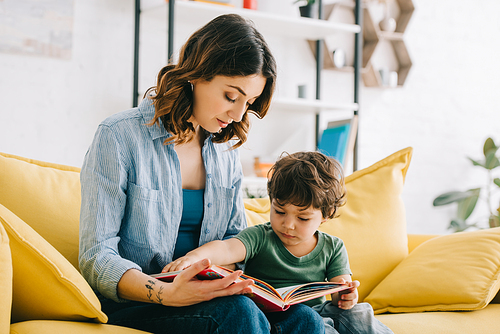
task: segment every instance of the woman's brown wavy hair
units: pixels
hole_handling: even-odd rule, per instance
[[[335,217],[339,207],[345,204],[346,191],[342,167],[338,161],[319,152],[298,152],[290,155],[286,153],[282,154],[281,158],[275,163],[269,172],[270,178],[268,182],[268,191],[271,202],[274,199],[281,205],[291,204],[300,207],[308,208],[312,206],[315,209],[321,210],[323,217],[330,219]]]
[[[276,62],[269,48],[262,35],[257,31],[252,22],[247,20],[236,14],[218,16],[194,33],[180,50],[178,65],[166,65],[160,71],[157,78],[157,85],[148,89],[145,96],[153,95],[152,97],[155,108],[155,115],[150,125],[158,123],[160,118],[166,130],[174,135],[164,143],[184,143],[190,141],[194,136],[195,129],[188,120],[192,116],[193,96],[190,81],[199,79],[210,81],[217,75],[232,77],[255,75],[261,75],[267,80],[262,93],[251,106],[252,109],[245,113],[240,122],[233,122],[219,132],[213,135],[213,142],[220,143],[226,142],[232,139],[238,139],[233,148],[239,147],[246,141],[249,128],[248,112],[252,113],[260,119],[267,114],[276,83]]]

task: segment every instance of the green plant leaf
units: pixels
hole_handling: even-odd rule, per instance
[[[480,166],[484,168],[486,168],[486,167],[483,162],[477,161],[469,157],[467,158],[472,162],[474,166]]]
[[[471,196],[470,190],[466,191],[453,191],[444,193],[435,198],[433,202],[433,206],[441,206],[446,205],[463,200]]]
[[[450,224],[449,229],[451,229],[455,232],[460,232],[464,231],[468,228],[476,225],[474,224],[467,224],[464,220],[458,219],[453,219]]]
[[[489,227],[492,228],[496,227],[500,227],[500,217],[495,215],[490,215],[489,220]]]
[[[500,178],[496,178],[493,180],[494,184],[495,184],[500,187]]]
[[[478,200],[480,192],[480,188],[479,188],[468,190],[469,196],[458,202],[457,211],[457,218],[466,221],[474,210]]]
[[[498,148],[495,144],[492,138],[490,137],[488,138],[487,138],[484,144],[483,149],[484,156],[486,157],[488,153],[490,150],[494,150],[495,152],[499,149]]]
[[[491,170],[495,168],[500,166],[500,162],[498,158],[496,156],[496,150],[490,150],[486,153],[486,157],[484,165],[485,168]]]

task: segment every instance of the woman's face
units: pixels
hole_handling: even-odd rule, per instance
[[[201,80],[192,81],[194,101],[193,102],[193,113],[189,121],[192,122],[194,127],[200,126],[208,132],[215,133],[226,127],[233,122],[240,122],[249,107],[262,93],[266,83],[266,79],[261,74],[257,75],[232,77],[220,76],[216,76],[210,81]]]

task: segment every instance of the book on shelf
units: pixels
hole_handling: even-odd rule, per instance
[[[326,129],[323,132],[318,145],[318,150],[329,156],[334,158],[340,162],[345,168],[346,164],[352,156],[354,148],[356,137],[358,122],[358,116],[355,115],[350,119],[329,122]]]
[[[324,282],[314,282],[275,289],[272,286],[265,282],[244,274],[243,274],[234,282],[242,281],[250,279],[254,281],[254,285],[252,286],[253,292],[247,296],[253,300],[262,311],[269,312],[285,311],[292,305],[300,303],[327,295],[339,292],[348,289],[348,285],[344,283]],[[211,266],[197,274],[197,278],[201,280],[206,280],[219,279],[227,276],[234,271],[215,265]],[[181,271],[156,274],[150,276],[162,281],[171,282]]]

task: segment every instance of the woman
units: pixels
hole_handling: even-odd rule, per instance
[[[211,265],[205,260],[194,264],[169,284],[153,279],[149,274],[158,273],[166,264],[199,246],[213,240],[230,238],[247,226],[241,194],[242,171],[237,149],[246,139],[249,126],[248,111],[261,119],[268,111],[276,80],[276,63],[265,41],[252,24],[237,15],[223,15],[214,19],[191,36],[181,50],[178,64],[164,67],[159,73],[156,87],[149,90],[139,107],[111,116],[100,124],[81,171],[82,199],[80,226],[80,270],[91,286],[99,292],[103,310],[109,316],[109,323],[157,333],[182,331],[186,333],[266,333],[277,331],[288,333],[325,333],[321,317],[307,308],[298,307],[292,310],[297,315],[290,320],[275,321],[271,329],[266,317],[249,298],[239,295],[251,292],[251,281],[232,284],[240,271],[224,279],[206,282],[197,280],[195,274]]]

